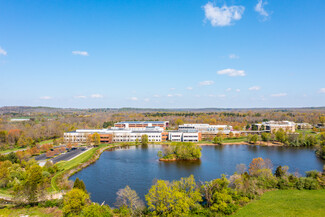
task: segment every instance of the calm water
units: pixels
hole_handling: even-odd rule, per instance
[[[243,163],[248,165],[253,158],[260,157],[264,159],[268,158],[272,161],[274,168],[280,165],[288,165],[290,172],[298,172],[303,175],[305,171],[314,170],[322,170],[324,162],[316,157],[313,149],[284,147],[268,147],[237,145],[213,146],[202,146],[202,157],[200,161],[158,162],[157,152],[161,150],[161,146],[149,146],[146,147],[134,146],[127,148],[104,152],[97,162],[74,175],[70,178],[73,180],[77,177],[85,182],[88,192],[90,192],[92,201],[102,203],[104,200],[106,204],[113,206],[116,198],[116,192],[120,189],[128,185],[137,192],[143,200],[145,195],[155,179],[174,180],[193,174],[197,180],[206,181],[218,178],[223,174],[231,175],[235,172],[237,164]]]

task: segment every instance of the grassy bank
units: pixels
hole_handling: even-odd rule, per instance
[[[112,146],[111,144],[101,144],[100,146],[93,148],[83,153],[77,157],[69,161],[63,161],[58,163],[57,165],[59,169],[59,173],[58,171],[55,176],[52,178],[51,183],[52,191],[58,191],[59,189],[59,187],[57,185],[57,180],[59,176],[60,176],[67,171],[72,169],[86,162],[91,159],[91,158],[96,152],[98,150],[105,147]]]
[[[51,180],[51,192],[56,192],[60,190],[58,186],[58,179],[65,174],[76,170],[78,171],[92,163],[96,161],[100,156],[101,152],[109,148],[123,146],[128,146],[137,145],[134,143],[114,143],[110,144],[102,144],[83,153],[77,157],[69,161],[63,161],[58,163],[57,165],[59,169],[59,170]],[[71,175],[75,172],[73,172],[69,175]]]
[[[265,193],[260,199],[252,202],[246,206],[242,208],[232,216],[236,216],[240,217],[245,216],[249,217],[256,216],[274,217],[283,216],[289,217],[290,216],[325,216],[325,189],[321,190],[279,190]]]
[[[0,209],[0,216],[3,217],[7,217],[25,216],[29,216],[48,217],[56,217],[63,216],[62,211],[58,208],[57,207],[49,208],[29,207],[31,208],[6,208]]]

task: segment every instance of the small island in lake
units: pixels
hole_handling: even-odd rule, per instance
[[[177,143],[173,143],[170,145],[164,147],[163,150],[158,152],[158,156],[160,161],[168,161],[187,160],[199,160],[201,157],[201,147],[200,147],[193,143],[187,142],[181,142]]]

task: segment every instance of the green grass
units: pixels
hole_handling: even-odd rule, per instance
[[[58,163],[57,165],[60,171],[56,173],[54,177],[51,179],[51,183],[52,191],[58,191],[59,189],[57,185],[57,178],[64,172],[74,168],[75,167],[88,161],[95,153],[98,149],[108,146],[113,146],[116,144],[102,144],[97,147],[87,151],[75,158],[69,161],[63,161]]]
[[[247,141],[247,137],[240,137],[238,138],[225,138],[223,141],[223,143],[233,143],[242,142],[246,142]]]
[[[37,144],[41,145],[49,143],[53,143],[53,139],[48,140],[42,141],[38,143]]]
[[[309,216],[318,217],[325,216],[325,189],[321,190],[279,190],[265,193],[260,199],[252,202],[246,206],[242,208],[232,216],[245,217],[245,216],[250,217],[256,216],[263,217],[263,216],[268,217],[278,217],[283,216],[287,217],[294,216]]]
[[[297,133],[302,133],[308,135],[312,134],[316,134],[312,129],[306,130],[301,130],[297,129],[296,132]]]
[[[62,213],[62,211],[58,208],[57,207],[51,208],[41,208],[37,207],[23,208],[8,208],[10,207],[6,208],[0,209],[0,216],[3,217],[15,217],[24,215],[25,216],[29,216],[48,217],[56,217],[63,216]]]

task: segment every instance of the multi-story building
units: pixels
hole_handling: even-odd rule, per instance
[[[124,122],[119,122],[114,124],[114,127],[117,128],[125,129],[140,130],[144,130],[148,127],[159,127],[165,129],[168,127],[169,121],[126,121]]]
[[[186,131],[182,130],[184,131],[168,131],[168,140],[175,142],[197,142],[201,140],[201,133],[197,131],[189,130],[191,131]]]
[[[85,143],[89,140],[89,136],[95,133],[98,133],[100,137],[100,141],[103,143],[120,142],[134,142],[138,141],[141,142],[141,138],[144,134],[148,135],[148,142],[159,142],[163,141],[161,137],[166,138],[166,134],[164,133],[162,128],[158,127],[148,127],[143,130],[118,129],[120,128],[108,129],[79,129],[75,131],[69,132],[64,133],[64,139],[65,143]]]
[[[299,129],[312,129],[313,127],[311,124],[307,123],[296,123],[296,128]]]
[[[296,126],[297,125],[293,122],[287,121],[266,121],[268,122],[263,122],[260,124],[254,124],[253,127],[254,128],[257,130],[262,130],[274,133],[275,132],[279,130],[279,129],[283,129],[284,131],[291,132],[295,132]]]
[[[179,131],[184,131],[195,130],[199,132],[201,132],[205,134],[209,133],[216,134],[220,133],[224,134],[228,134],[233,130],[232,126],[228,125],[218,125],[200,124],[186,124],[182,125],[179,125]]]

